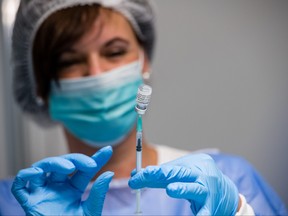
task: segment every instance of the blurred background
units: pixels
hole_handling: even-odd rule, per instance
[[[248,160],[274,188],[288,206],[288,177],[287,173],[288,157],[288,89],[288,0],[253,0],[249,1],[211,0],[156,0],[158,38],[152,74],[153,97],[143,124],[146,137],[153,143],[169,145],[192,151],[204,148],[218,148],[223,152],[240,155]],[[25,117],[21,113],[15,105],[12,96],[12,79],[10,57],[10,41],[14,15],[19,2],[18,0],[0,0],[1,5],[0,18],[0,179],[15,175],[19,169],[30,166],[34,162],[47,156],[63,154],[67,151],[64,138],[60,128],[42,129]]]

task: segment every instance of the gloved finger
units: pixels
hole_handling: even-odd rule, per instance
[[[67,174],[71,174],[75,169],[75,168],[74,164],[70,161],[64,158],[60,157],[50,157],[39,161],[33,164],[32,167],[38,167],[42,169],[45,173],[48,173],[55,172],[67,175]]]
[[[102,148],[93,155],[90,159],[95,161],[97,165],[94,169],[89,171],[85,170],[81,170],[77,171],[73,177],[71,179],[71,184],[75,187],[79,189],[80,191],[84,191],[87,186],[91,180],[95,175],[108,161],[111,157],[113,152],[112,147],[108,146],[103,148]]]
[[[43,170],[42,169],[43,173],[41,176],[40,176],[36,178],[32,178],[29,182],[29,187],[30,191],[32,191],[36,189],[45,185],[46,183],[47,178],[46,176],[46,172],[45,174]],[[39,168],[35,167],[38,169],[41,169]]]
[[[180,198],[178,199],[184,198],[182,199],[192,200],[200,204],[203,204],[207,198],[208,192],[207,188],[206,188],[202,185],[198,183],[182,183],[178,182],[176,183],[172,183],[167,186],[166,191],[169,196],[175,198]]]
[[[107,146],[100,149],[100,150],[95,153],[92,157],[96,162],[97,164],[97,172],[108,162],[111,157],[113,153],[113,150],[111,146]]]
[[[72,153],[74,154],[67,154],[60,157],[62,157],[72,162],[75,166],[77,170],[86,171],[88,172],[95,168],[97,165],[95,161],[90,157],[86,155],[77,153]]]
[[[47,173],[51,173],[51,176],[50,174],[49,178],[51,181],[60,182],[64,181],[67,177],[67,175],[72,173],[75,169],[75,165],[70,161],[62,157],[48,157],[50,158],[46,158],[37,162],[32,165],[34,167],[39,167],[44,170],[43,171]],[[37,183],[38,185],[41,183]]]
[[[157,188],[166,188],[167,185],[174,182],[193,182],[196,180],[198,176],[190,169],[185,167],[177,166],[171,166],[165,165],[167,166],[149,166],[143,170],[142,170],[136,174],[132,177],[130,179],[128,183],[131,188],[134,189],[138,189],[146,187]]]
[[[93,185],[88,198],[84,203],[83,206],[85,216],[86,215],[93,215],[100,216],[102,213],[103,206],[105,197],[107,192],[109,188],[109,185],[115,173],[108,171],[99,176]]]
[[[79,171],[88,172],[92,172],[97,166],[96,162],[90,157],[83,154],[75,153],[73,154],[68,154],[61,156],[63,158],[73,163],[74,166],[77,171],[76,173]],[[67,177],[68,176],[62,173],[54,172],[51,175],[51,180],[55,182],[62,182],[66,180]]]
[[[31,168],[24,169],[18,172],[17,176],[16,176],[11,188],[11,191],[15,197],[21,205],[26,203],[28,199],[29,195],[29,192],[26,187],[28,181],[29,181],[32,179],[37,178],[43,175],[43,173],[44,173],[42,169],[36,167],[36,168],[33,167]]]
[[[130,177],[132,177],[137,173],[136,169],[133,169],[130,174]]]
[[[67,174],[63,174],[54,172],[49,176],[50,181],[55,182],[59,182],[57,183],[64,182],[67,180],[68,176]]]
[[[133,169],[130,174],[130,177],[133,177],[137,172],[137,170],[135,169]],[[143,170],[144,170],[144,168],[140,169]]]

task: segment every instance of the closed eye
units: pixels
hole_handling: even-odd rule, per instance
[[[110,58],[116,58],[124,55],[128,52],[127,51],[126,49],[121,49],[117,50],[113,50],[111,51],[109,50],[104,53],[104,56]]]
[[[130,43],[125,39],[117,37],[115,37],[104,44],[104,45],[101,49],[101,55],[107,58],[115,59],[119,57],[124,56],[128,52],[130,47]]]
[[[81,58],[77,59],[74,59],[60,60],[57,65],[57,67],[59,70],[63,69],[68,68],[74,65],[85,63],[85,59],[80,59]]]

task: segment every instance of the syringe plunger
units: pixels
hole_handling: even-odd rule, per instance
[[[143,84],[140,86],[139,86],[136,100],[136,104],[135,108],[138,114],[141,115],[145,114],[145,113],[147,109],[148,104],[149,104],[152,92],[152,88],[149,85]]]

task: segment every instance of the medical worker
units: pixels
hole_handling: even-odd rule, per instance
[[[43,126],[61,124],[66,137],[70,154],[46,158],[35,163],[29,168],[21,170],[13,180],[0,181],[0,215],[82,215],[133,215],[136,208],[136,199],[132,189],[143,188],[141,200],[142,215],[287,215],[284,204],[273,190],[252,167],[249,163],[241,158],[216,152],[196,153],[183,151],[159,145],[152,145],[143,139],[143,170],[135,174],[135,126],[136,114],[134,110],[137,88],[149,75],[155,39],[154,15],[151,1],[147,0],[22,0],[17,15],[13,33],[13,53],[14,87],[16,100],[23,111]]]

